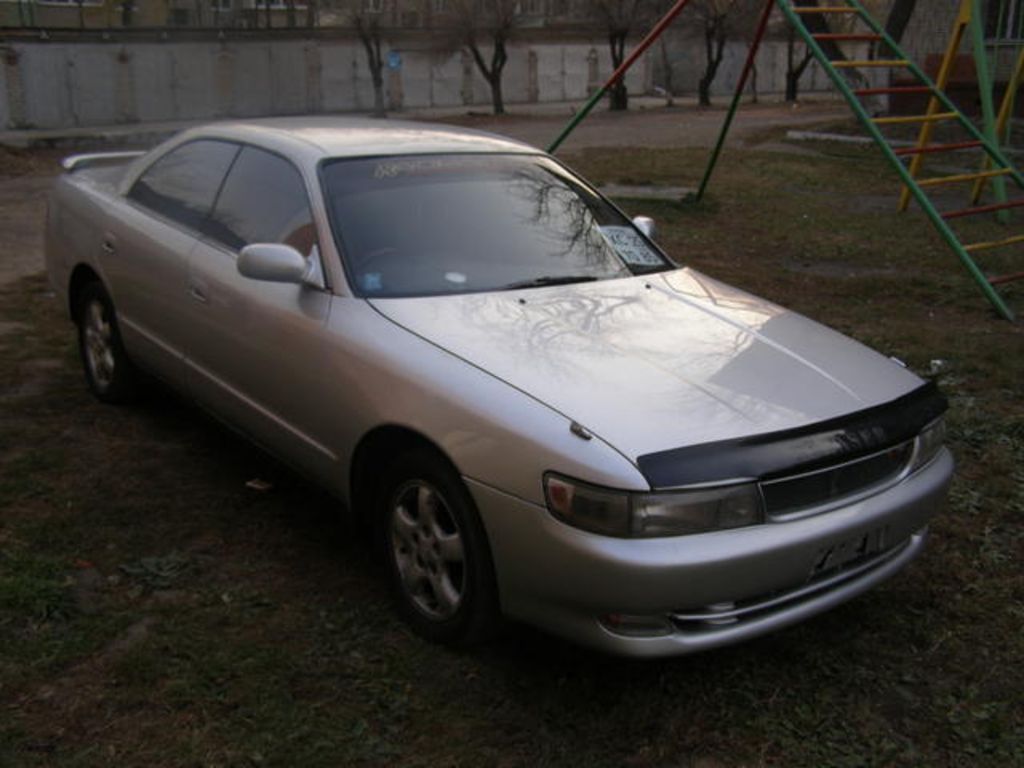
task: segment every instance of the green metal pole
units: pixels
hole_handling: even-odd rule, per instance
[[[749,75],[753,68],[759,46],[764,36],[775,0],[767,0],[749,51],[747,59],[728,111],[727,115],[701,182],[695,197],[696,202],[700,203],[706,191],[722,150],[736,113]]]
[[[996,68],[998,68],[998,62],[1004,41],[1013,40],[1020,40],[1021,21],[1018,11],[1017,30],[1009,30],[1009,18],[1006,12],[1006,0],[1000,0],[997,23],[996,42]],[[1009,115],[1014,115],[1017,87],[1020,83],[1015,83],[1011,80],[1008,84],[1009,92],[1004,98],[1009,100]],[[1005,128],[999,138],[1000,146],[1008,147],[1012,133],[1010,120],[1007,120]],[[1015,53],[1014,57],[1015,61],[1019,57],[1022,43],[1018,42],[1014,49]]]
[[[979,88],[985,137],[997,148],[1001,143],[997,134],[995,112],[993,104],[992,79],[984,41],[984,33],[981,16],[979,0],[975,0],[971,15],[970,26],[977,78]],[[1004,203],[1008,200],[1004,177],[996,177],[992,180],[996,198],[999,203]],[[997,215],[999,221],[1006,224],[1009,220],[1009,211],[1000,211]]]
[[[788,0],[778,0],[778,4],[789,22],[793,24],[805,42],[811,49],[833,83],[846,99],[863,127],[876,142],[889,162],[893,166],[942,237],[953,250],[975,280],[989,301],[1006,320],[1014,321],[1014,315],[964,248],[955,234],[900,160],[865,110],[845,80],[833,66],[816,41],[807,31],[789,4]],[[882,35],[885,43],[894,53],[900,50],[890,36],[874,21],[857,0],[847,0],[848,4],[858,10],[862,18],[877,33]],[[952,111],[959,111],[912,62],[909,66],[922,81],[932,86],[935,94]],[[990,148],[990,154],[1002,160],[1002,155],[996,148]],[[975,138],[985,142],[984,138],[974,130]],[[1004,167],[1012,167],[1003,160]]]
[[[573,117],[554,141],[550,145],[547,149],[547,152],[553,154],[577,126],[581,122],[582,122],[601,99],[607,91],[610,86],[607,83],[597,90],[585,104]]]
[[[594,93],[584,106],[571,120],[546,151],[553,154],[575,128],[589,113],[611,86],[621,79],[632,65],[657,39],[669,25],[684,9],[688,4],[690,0],[676,0],[675,4],[668,11],[658,22],[595,94]]]
[[[1009,101],[1008,113],[1009,117],[1006,121],[1006,125],[999,137],[1000,146],[1006,148],[1011,148],[1012,130],[1012,116],[1015,114],[1016,108],[1017,95],[1021,82],[1012,80],[1008,82],[1009,93],[1005,96]],[[1022,44],[1018,44],[1015,50],[1015,59],[1020,57]]]
[[[997,145],[992,143],[971,121],[962,115],[961,111],[952,101],[920,68],[916,63],[901,54],[902,58],[907,60],[906,68],[922,83],[930,87],[934,95],[947,111],[961,114],[960,122],[965,131],[975,140],[980,141],[985,152],[999,165],[1008,170],[1010,176],[1018,186],[1024,189],[1024,177],[1009,161]],[[858,0],[845,0],[848,4],[858,10],[864,22],[876,33],[882,36],[883,41],[894,53],[901,50],[883,27],[869,15]],[[851,104],[863,111],[854,94],[847,88],[842,92],[848,99],[853,98]],[[785,6],[786,0],[777,0],[784,12],[792,20],[796,15]],[[817,53],[824,57],[819,46],[812,39],[813,47]],[[798,30],[803,38],[809,37],[800,25]],[[882,136],[876,129],[872,134]],[[832,67],[828,66],[830,76]],[[820,60],[827,62],[827,57]],[[864,117],[870,120],[865,112]]]

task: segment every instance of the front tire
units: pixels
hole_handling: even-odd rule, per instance
[[[92,281],[84,287],[77,298],[75,319],[78,330],[78,344],[86,380],[90,391],[101,401],[114,404],[124,403],[133,399],[137,389],[137,374],[123,347],[113,303],[101,283]]]
[[[442,458],[430,451],[413,451],[400,456],[387,472],[378,504],[379,533],[384,549],[393,592],[399,611],[410,626],[420,635],[432,641],[450,645],[465,646],[481,641],[493,633],[499,618],[497,592],[488,542],[471,497],[459,477]]]

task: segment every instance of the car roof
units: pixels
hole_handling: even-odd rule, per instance
[[[401,120],[319,116],[311,117],[303,116],[217,122],[191,129],[188,138],[215,137],[247,142],[314,163],[328,157],[363,157],[436,153],[536,153],[540,151],[529,145],[509,138],[461,127]]]

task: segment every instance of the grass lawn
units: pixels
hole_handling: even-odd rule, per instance
[[[621,200],[628,211],[657,217],[662,245],[679,260],[828,323],[925,372],[935,369],[951,402],[950,443],[960,464],[948,510],[936,520],[925,556],[880,589],[801,626],[734,648],[666,661],[634,662],[595,655],[521,626],[473,653],[451,653],[411,637],[389,608],[383,580],[362,539],[326,497],[188,405],[159,390],[138,406],[119,409],[100,405],[85,392],[69,325],[41,278],[26,279],[0,295],[0,640],[0,766],[520,766],[1004,766],[1024,764],[1024,330],[996,318],[975,287],[919,214],[896,215],[890,174],[872,151],[845,147],[816,156],[729,151],[704,206]],[[696,186],[706,152],[625,150],[566,157],[594,181]],[[1013,306],[1024,314],[1024,290],[1006,291]],[[274,484],[266,493],[245,486],[257,476]]]

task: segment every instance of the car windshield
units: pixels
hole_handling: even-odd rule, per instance
[[[526,288],[615,278],[669,269],[671,265],[620,212],[555,163],[538,155],[429,155],[333,161],[324,166],[324,184],[338,245],[358,293],[372,297],[421,296]]]

